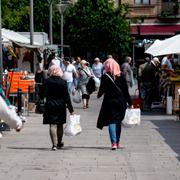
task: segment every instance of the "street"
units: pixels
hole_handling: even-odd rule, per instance
[[[96,99],[96,93],[91,96],[89,109],[82,109],[82,104],[73,104],[76,113],[81,115],[81,123],[83,131],[80,135],[71,138],[64,136],[63,140],[66,146],[63,149],[55,151],[51,151],[51,144],[48,126],[42,124],[42,115],[31,112],[28,117],[28,121],[20,133],[18,133],[14,130],[4,132],[3,136],[0,140],[0,179],[3,180],[85,180],[170,180],[180,180],[180,122],[175,120],[175,115],[167,115],[161,110],[154,110],[151,112],[142,112],[142,118],[141,125],[137,127],[129,129],[122,128],[121,148],[112,152],[107,128],[104,128],[102,131],[96,128],[96,123],[102,99]]]

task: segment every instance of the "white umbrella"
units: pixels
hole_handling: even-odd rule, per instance
[[[180,34],[178,35],[176,35],[170,38],[160,41],[161,40],[156,40],[145,52],[145,53],[150,54],[154,56],[160,56],[170,54],[180,54]]]

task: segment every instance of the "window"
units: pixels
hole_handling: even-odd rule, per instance
[[[135,0],[135,5],[149,5],[150,4],[150,0]]]

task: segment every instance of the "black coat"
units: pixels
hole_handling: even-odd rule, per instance
[[[122,74],[120,77],[116,77],[115,83],[121,90],[121,92],[120,93],[115,85],[108,76],[104,74],[101,79],[101,83],[97,97],[100,98],[103,94],[104,96],[104,98],[101,107],[97,123],[97,128],[102,129],[103,127],[108,125],[112,123],[117,123],[117,122],[121,123],[125,115],[125,112],[127,107],[127,103],[128,103],[130,107],[132,104],[128,90],[127,83],[125,79]],[[110,74],[109,75],[112,77]]]
[[[46,81],[45,88],[46,96],[45,111],[43,115],[43,124],[62,124],[66,123],[66,106],[71,114],[73,112],[73,108],[71,102],[67,87],[67,85],[66,81],[61,78],[57,76],[50,76]]]

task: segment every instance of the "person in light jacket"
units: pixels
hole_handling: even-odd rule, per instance
[[[43,115],[43,124],[49,124],[50,126],[49,131],[52,143],[52,150],[55,150],[60,148],[63,147],[64,143],[62,142],[63,132],[63,126],[66,122],[66,114],[67,116],[66,107],[67,107],[71,115],[72,115],[74,111],[73,108],[68,91],[67,83],[66,81],[62,79],[63,73],[59,66],[55,65],[49,66],[48,73],[50,77],[46,80],[45,88],[46,96],[45,111]]]
[[[104,65],[105,73],[102,75],[100,87],[97,95],[97,99],[104,95],[104,97],[99,114],[97,124],[97,128],[102,129],[103,129],[104,126],[108,126],[111,143],[111,146],[112,150],[116,150],[119,147],[120,143],[121,127],[121,123],[125,115],[125,112],[127,107],[127,103],[132,109],[132,102],[129,94],[128,89],[127,83],[124,77],[121,73],[119,65],[114,59],[110,58],[104,62]]]
[[[128,56],[125,57],[125,62],[122,64],[121,69],[124,76],[127,82],[128,87],[132,87],[134,84],[133,72],[131,68],[131,66],[132,58]]]
[[[81,60],[80,64],[81,66],[81,68],[79,68],[79,79],[77,88],[81,90],[82,95],[83,109],[87,109],[89,106],[89,104],[90,94],[93,92],[89,92],[87,88],[87,83],[88,85],[89,78],[93,76],[92,73],[91,69],[88,66],[88,62],[85,60]]]

